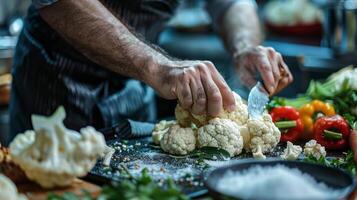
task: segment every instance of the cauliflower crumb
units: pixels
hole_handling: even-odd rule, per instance
[[[185,128],[181,127],[178,125],[173,125],[173,126],[169,128],[169,130],[165,133],[164,134],[161,140],[160,145],[163,150],[164,151],[171,154],[178,155],[185,155],[191,152],[195,149],[196,145],[196,135],[194,131],[190,128]]]
[[[154,144],[159,145],[163,135],[169,130],[169,128],[177,123],[175,120],[168,121],[164,120],[161,120],[159,123],[155,124],[154,131],[153,129],[152,136],[152,140]]]
[[[263,154],[269,152],[271,152],[277,145],[280,139],[281,134],[279,130],[274,124],[269,114],[265,113],[261,117],[263,118],[255,119],[249,119],[247,123],[248,133],[249,131],[249,136],[245,136],[245,137],[251,140],[249,141],[245,141],[246,144],[247,142],[246,149],[244,149],[248,152],[253,152],[253,154],[258,152],[260,147],[260,149]]]
[[[287,142],[287,146],[286,148],[281,156],[282,159],[287,160],[296,160],[301,153],[302,152],[302,148],[298,145],[294,145],[289,141]]]
[[[208,124],[198,129],[198,146],[200,147],[209,146],[214,147],[221,148],[225,150],[229,153],[231,157],[238,155],[242,152],[243,146],[243,139],[239,131],[239,127],[234,121],[227,119],[215,118],[210,120]]]
[[[325,157],[326,155],[325,147],[319,144],[318,144],[316,140],[311,140],[305,144],[304,149],[304,154],[305,156],[309,156],[311,155],[317,159],[320,159],[321,156]]]

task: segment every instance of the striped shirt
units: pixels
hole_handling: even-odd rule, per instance
[[[153,126],[145,122],[154,122],[156,118],[156,112],[153,90],[145,84],[121,75],[116,74],[93,62],[76,50],[68,43],[40,17],[38,9],[48,6],[60,0],[33,0],[25,21],[25,25],[20,37],[16,48],[13,66],[13,81],[10,108],[10,130],[12,137],[19,133],[32,128],[30,118],[31,114],[50,115],[58,106],[62,105],[66,108],[67,114],[65,125],[73,129],[77,130],[86,125],[92,125],[98,128],[103,128],[124,137],[140,136],[151,132]],[[113,12],[117,17],[143,36],[149,41],[156,42],[160,31],[164,28],[165,24],[173,15],[181,0],[102,0],[101,2]],[[211,16],[214,23],[218,24],[225,10],[237,0],[207,0],[207,9]]]

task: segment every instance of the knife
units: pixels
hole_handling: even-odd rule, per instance
[[[248,112],[249,118],[251,118],[256,119],[261,117],[263,112],[266,105],[269,101],[269,94],[262,84],[262,83],[258,81],[257,83],[251,90],[248,97]]]

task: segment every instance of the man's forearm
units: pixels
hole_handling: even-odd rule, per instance
[[[145,75],[154,73],[156,69],[154,63],[161,62],[169,62],[166,57],[135,37],[122,22],[114,16],[97,0],[88,0],[84,1],[72,0],[61,0],[52,5],[45,7],[40,10],[40,14],[45,21],[63,37],[79,51],[96,63],[107,68],[112,71],[127,76],[141,80],[145,82],[150,82]]]
[[[230,7],[224,15],[223,17],[221,30],[222,30],[221,34],[228,49],[234,54],[238,54],[248,48],[256,46],[260,44],[261,40],[261,32],[258,17],[254,5],[243,3],[237,2]]]

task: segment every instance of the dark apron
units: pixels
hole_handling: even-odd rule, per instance
[[[143,122],[154,122],[156,118],[156,111],[153,90],[143,83],[114,73],[94,63],[73,48],[42,20],[38,12],[34,7],[30,7],[24,28],[19,38],[15,53],[12,71],[13,79],[10,108],[10,140],[17,134],[32,128],[30,118],[32,114],[49,115],[53,113],[58,106],[63,105],[68,113],[64,124],[69,128],[78,130],[82,127],[90,125],[121,137],[132,137],[150,134],[154,125]],[[118,11],[119,16],[140,33],[153,42],[157,39],[159,31],[163,28],[165,22],[172,14],[177,4],[176,0],[140,0],[136,1],[128,0],[106,1],[105,5]]]

